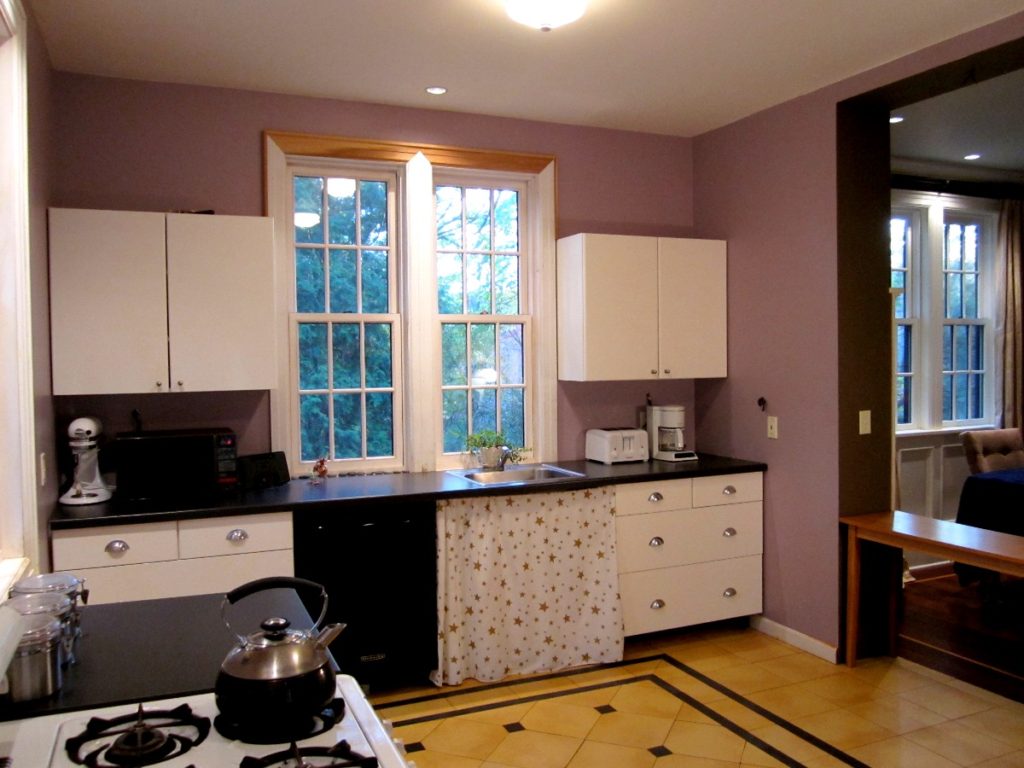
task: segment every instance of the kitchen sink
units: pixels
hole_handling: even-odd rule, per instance
[[[534,465],[518,466],[501,470],[485,470],[479,469],[457,470],[449,470],[449,474],[455,475],[480,486],[519,485],[563,479],[585,477],[582,473],[550,465]]]

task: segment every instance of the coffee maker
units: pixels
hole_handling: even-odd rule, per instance
[[[646,416],[650,458],[655,460],[670,461],[696,460],[697,456],[693,450],[687,450],[685,436],[685,407],[680,405],[647,405]]]

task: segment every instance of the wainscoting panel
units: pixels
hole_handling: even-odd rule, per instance
[[[959,432],[904,435],[897,435],[895,440],[897,487],[897,507],[902,510],[938,519],[951,520],[955,518],[961,489],[969,470],[959,438]],[[912,566],[931,562],[932,558],[909,553],[907,558]]]

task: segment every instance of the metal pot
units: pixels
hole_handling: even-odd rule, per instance
[[[320,713],[334,699],[336,676],[327,647],[344,628],[344,624],[331,624],[318,630],[327,610],[327,594],[323,586],[310,581],[288,577],[274,577],[254,581],[241,586],[226,595],[220,609],[226,626],[234,633],[226,614],[228,606],[256,593],[275,588],[289,588],[318,595],[323,605],[319,616],[310,629],[291,629],[289,620],[279,617],[268,618],[261,622],[260,631],[245,635],[236,634],[239,644],[229,652],[221,666],[215,685],[215,700],[220,713],[227,721],[244,730],[287,730],[293,722],[297,725]]]

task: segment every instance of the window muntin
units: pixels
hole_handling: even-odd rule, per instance
[[[437,288],[437,307],[441,325],[441,429],[442,452],[449,454],[464,451],[467,434],[485,429],[503,432],[512,444],[523,446],[527,443],[528,407],[527,377],[530,319],[524,308],[526,297],[520,229],[525,194],[515,185],[484,186],[446,182],[435,185]]]
[[[896,192],[890,223],[890,255],[891,285],[897,295],[893,302],[895,330],[895,413],[897,430],[939,430],[992,423],[994,416],[993,365],[997,364],[991,345],[994,310],[994,253],[995,207],[986,200]]]
[[[378,460],[390,465],[400,461],[400,321],[393,309],[396,303],[394,237],[394,175],[319,173],[303,170],[294,171],[292,192],[295,293],[294,297],[293,344],[295,351],[295,392],[298,429],[296,454],[302,463],[324,458],[331,462]]]

